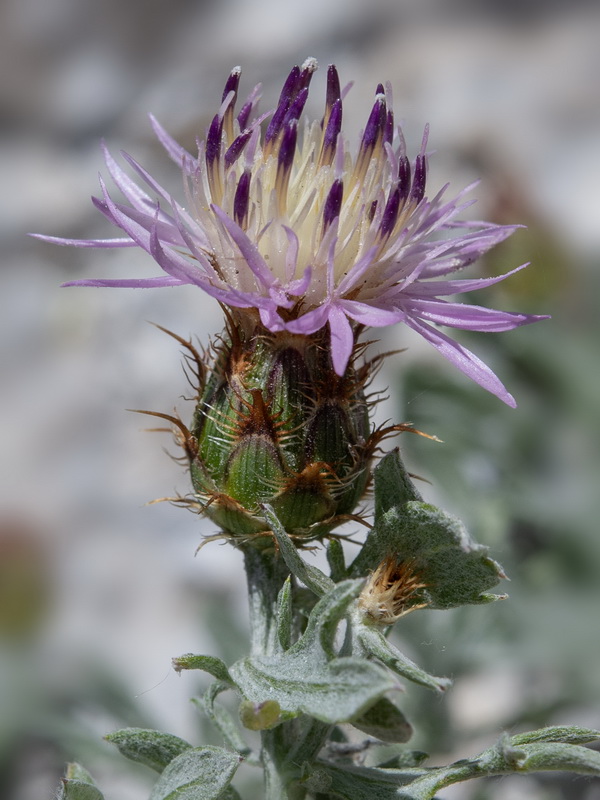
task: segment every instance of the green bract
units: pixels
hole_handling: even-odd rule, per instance
[[[260,507],[268,502],[291,537],[313,537],[325,534],[352,515],[369,481],[371,456],[379,433],[371,435],[368,408],[363,389],[368,368],[350,368],[342,378],[332,368],[328,339],[322,335],[308,337],[285,333],[273,334],[261,327],[238,324],[229,327],[214,346],[213,368],[199,395],[186,447],[195,495],[204,512],[229,535],[245,537],[268,532],[271,528]]]

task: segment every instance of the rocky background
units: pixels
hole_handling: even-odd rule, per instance
[[[444,761],[475,752],[507,728],[569,722],[600,726],[598,545],[599,263],[600,10],[595,2],[548,0],[222,0],[4,0],[0,6],[0,141],[1,209],[0,381],[0,795],[7,800],[51,799],[65,760],[83,760],[110,799],[143,800],[148,777],[116,756],[100,736],[125,724],[162,728],[197,742],[206,732],[188,697],[205,685],[194,675],[176,678],[169,659],[187,651],[214,652],[231,661],[244,651],[246,624],[241,558],[233,549],[210,544],[194,559],[195,548],[213,526],[165,503],[147,506],[148,500],[187,490],[186,476],[165,454],[169,436],[140,432],[148,423],[126,408],[190,411],[176,344],[147,321],[205,340],[222,326],[218,306],[193,287],[154,291],[59,289],[61,282],[75,278],[157,274],[153,263],[140,252],[61,249],[26,238],[28,230],[73,237],[114,235],[87,198],[96,193],[102,136],[114,153],[125,148],[178,192],[178,175],[154,141],[146,116],[151,110],[176,137],[191,145],[215,111],[228,70],[240,63],[246,90],[263,80],[265,109],[274,101],[288,68],[310,56],[338,66],[343,80],[356,82],[346,105],[346,132],[356,142],[378,81],[390,79],[412,154],[418,149],[424,122],[431,123],[432,188],[451,180],[456,191],[479,176],[477,216],[529,225],[482,266],[498,272],[532,260],[528,272],[489,296],[490,305],[553,314],[553,321],[495,337],[473,336],[469,343],[496,367],[520,403],[514,412],[452,373],[450,366],[403,330],[384,331],[381,347],[410,349],[390,361],[378,384],[392,388],[379,413],[437,433],[446,445],[405,441],[407,466],[432,482],[423,492],[464,519],[512,574],[508,602],[458,613],[418,612],[398,631],[415,658],[438,674],[453,674],[457,685],[443,705],[417,695],[413,716],[429,713],[428,745]],[[454,788],[440,796],[469,800],[599,800],[598,783],[549,776]],[[309,110],[321,114],[325,69],[314,78]]]

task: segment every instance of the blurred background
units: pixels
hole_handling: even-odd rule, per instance
[[[424,496],[462,518],[511,575],[507,602],[454,612],[417,612],[396,627],[401,644],[424,667],[455,678],[455,688],[441,701],[414,687],[406,693],[407,708],[422,725],[414,744],[432,753],[436,764],[475,753],[505,730],[571,722],[600,728],[599,451],[600,230],[597,191],[600,157],[600,7],[590,0],[252,0],[3,0],[0,9],[1,336],[0,467],[0,795],[7,800],[51,799],[66,760],[82,760],[98,780],[108,800],[143,800],[151,777],[114,754],[101,735],[126,724],[162,728],[199,744],[207,732],[189,697],[206,685],[201,676],[173,674],[169,659],[185,652],[213,652],[230,661],[244,653],[247,626],[241,557],[234,549],[213,544],[193,553],[212,525],[166,503],[147,506],[148,500],[187,491],[187,478],[165,453],[170,437],[141,431],[148,425],[127,407],[190,413],[177,345],[147,321],[204,341],[222,327],[218,306],[192,287],[155,291],[59,289],[65,279],[157,275],[151,259],[133,250],[99,251],[58,248],[26,238],[28,230],[71,237],[116,236],[87,199],[96,192],[102,136],[115,154],[123,147],[177,193],[181,178],[153,139],[146,113],[153,112],[171,133],[191,147],[217,109],[226,75],[237,63],[243,67],[243,91],[264,82],[263,109],[271,106],[290,67],[314,55],[323,67],[335,61],[344,82],[355,80],[345,108],[346,134],[356,143],[378,81],[391,80],[411,153],[418,151],[424,122],[431,123],[431,192],[450,180],[455,191],[481,176],[475,217],[527,225],[478,267],[491,275],[531,260],[531,268],[476,300],[505,309],[552,314],[552,321],[489,338],[482,334],[461,337],[505,380],[520,406],[513,411],[469,382],[405,330],[382,331],[380,348],[409,348],[388,361],[376,387],[391,387],[378,417],[409,421],[444,440],[443,445],[405,436],[401,443],[408,469],[430,482],[419,484]],[[469,800],[599,800],[600,783],[546,774],[462,785],[439,796]],[[308,113],[321,115],[325,68],[313,80]]]

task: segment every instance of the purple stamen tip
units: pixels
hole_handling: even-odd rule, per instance
[[[248,101],[243,105],[238,114],[237,119],[241,130],[244,130],[247,126],[250,115],[252,111],[253,105],[253,101]]]
[[[387,143],[391,144],[393,142],[394,134],[394,116],[393,111],[390,109],[387,111],[383,139],[384,144]]]
[[[342,124],[342,102],[338,98],[333,105],[330,116],[328,121],[323,140],[323,147],[324,151],[332,150],[335,148]]]
[[[222,120],[217,114],[213,119],[207,134],[206,141],[206,152],[205,150],[207,166],[209,166],[219,157],[222,132]]]
[[[335,103],[337,101],[341,100],[341,89],[338,72],[334,65],[330,65],[328,68],[327,77],[326,102],[327,107],[332,107]]]
[[[386,116],[386,105],[384,95],[378,95],[366,125],[361,144],[361,151],[368,151],[374,148],[375,144],[385,122]]]
[[[339,217],[343,196],[343,181],[337,178],[333,183],[330,189],[324,205],[323,214],[323,227],[325,231],[328,228],[335,218]]]
[[[402,201],[406,200],[410,192],[411,182],[411,167],[410,162],[406,155],[402,155],[399,159],[398,180],[398,184],[400,195]]]
[[[229,92],[234,91],[237,97],[237,93],[241,74],[241,67],[238,66],[233,68],[226,82],[223,93],[222,98],[222,102],[224,102]]]
[[[294,66],[290,72],[283,86],[278,103],[278,107],[285,103],[288,107],[291,101],[298,91],[301,74],[299,66]]]
[[[287,112],[283,123],[284,125],[294,120],[298,120],[301,114],[307,99],[309,91],[307,86],[301,90],[291,104]]]
[[[415,163],[415,172],[410,196],[412,201],[419,203],[424,198],[426,179],[426,157],[423,155],[417,155]]]
[[[248,213],[249,203],[249,194],[251,178],[250,170],[246,169],[239,180],[234,199],[234,220],[243,228]]]
[[[400,188],[397,186],[391,193],[386,204],[383,214],[380,226],[380,233],[382,237],[388,236],[393,229],[397,219],[400,203]]]
[[[297,134],[297,120],[292,120],[284,130],[279,148],[278,159],[278,170],[281,169],[288,172],[292,165],[295,153]]]
[[[287,112],[296,96],[298,92],[301,75],[299,66],[295,66],[290,72],[281,91],[277,107],[267,128],[265,135],[265,144],[269,143],[277,137],[286,119]]]
[[[235,139],[225,153],[224,160],[225,168],[228,169],[232,166],[241,154],[249,139],[252,133],[252,130],[246,130]]]

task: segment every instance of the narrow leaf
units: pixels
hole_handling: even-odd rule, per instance
[[[545,742],[557,742],[573,744],[584,744],[600,740],[600,731],[592,729],[576,726],[554,726],[520,734],[511,737],[511,743],[516,746],[534,743]]]
[[[309,768],[304,782],[309,790],[322,792],[328,797],[344,800],[394,800],[413,796],[404,793],[404,786],[427,771],[416,768],[404,770],[362,767],[346,765],[340,766],[324,761],[318,761]]]
[[[552,742],[523,745],[523,749],[526,755],[520,766],[520,771],[535,772],[550,770],[570,771],[579,774],[600,776],[600,752],[577,745]]]
[[[359,624],[357,635],[358,640],[365,652],[378,659],[387,667],[397,674],[413,682],[442,693],[453,682],[447,678],[432,676],[403,654],[387,640],[379,630],[369,626]]]
[[[292,612],[291,589],[291,580],[289,575],[278,594],[277,609],[277,634],[280,646],[285,651],[290,647],[292,634]]]
[[[202,710],[215,726],[223,738],[224,743],[233,750],[238,752],[249,763],[254,763],[255,759],[250,757],[250,748],[243,738],[238,725],[230,713],[221,705],[215,702],[218,695],[229,688],[226,684],[214,681],[201,698],[193,698],[192,701]]]
[[[314,592],[317,596],[321,596],[332,589],[334,584],[321,570],[307,563],[301,558],[297,549],[279,521],[272,508],[267,504],[262,505],[266,520],[271,526],[272,531],[277,541],[281,553],[287,566],[295,577]]]
[[[330,569],[330,576],[333,581],[337,583],[349,577],[346,569],[344,553],[341,543],[338,539],[332,538],[329,543],[327,549],[327,558]]]
[[[185,654],[172,660],[174,669],[178,672],[185,670],[201,670],[210,674],[214,677],[233,686],[233,682],[225,664],[221,659],[213,656],[203,655]]]
[[[104,738],[117,747],[120,753],[131,760],[145,765],[160,773],[176,757],[193,746],[184,740],[176,736],[154,730],[135,728],[126,728],[107,735]]]

